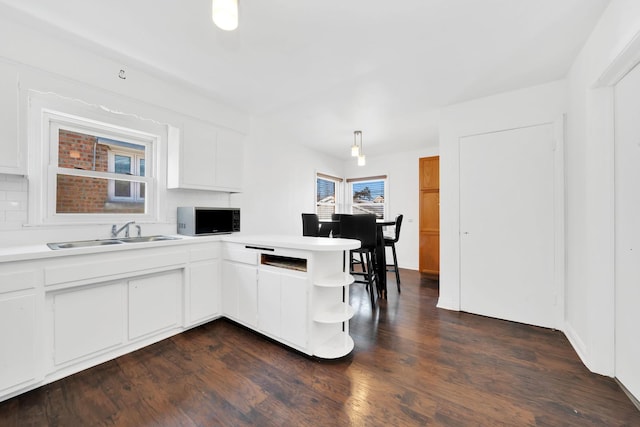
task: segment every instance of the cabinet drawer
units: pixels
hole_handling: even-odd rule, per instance
[[[25,270],[6,272],[0,271],[0,294],[5,293],[22,290],[35,288],[37,284],[37,276],[35,270]]]
[[[226,244],[224,250],[224,258],[227,260],[247,264],[254,265],[258,265],[258,257],[259,253],[253,249],[247,249],[244,245]]]

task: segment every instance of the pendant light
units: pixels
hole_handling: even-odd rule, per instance
[[[238,26],[238,0],[212,0],[212,19],[216,26],[225,31],[234,31]]]
[[[364,166],[366,163],[366,159],[363,151],[362,132],[360,131],[355,131],[354,134],[354,145],[357,145],[355,141],[356,137],[359,137],[360,141],[357,153],[357,162],[358,166]],[[353,146],[352,148],[352,156],[353,154]]]
[[[351,156],[354,157],[358,157],[360,153],[360,148],[357,143],[357,135],[360,134],[361,136],[361,131],[354,131],[354,142],[352,146],[351,147]]]

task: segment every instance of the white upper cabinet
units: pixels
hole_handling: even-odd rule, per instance
[[[26,171],[25,164],[25,159],[18,135],[18,72],[16,67],[10,64],[4,62],[0,62],[0,173],[24,175]]]
[[[217,145],[216,180],[217,186],[229,189],[230,191],[237,192],[242,191],[243,163],[243,136],[238,133],[230,131],[220,131],[218,134]]]
[[[193,119],[186,119],[181,130],[173,129],[169,131],[168,172],[168,189],[179,188],[217,191],[236,192],[241,191],[242,183],[243,151],[243,135],[229,130],[223,130],[209,123]]]

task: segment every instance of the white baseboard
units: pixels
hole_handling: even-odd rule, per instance
[[[454,311],[460,311],[459,302],[456,300],[448,300],[441,297],[438,300],[437,306],[435,307]]]
[[[587,347],[574,329],[571,324],[565,321],[564,324],[564,328],[563,332],[578,355],[584,365],[592,372],[594,372],[589,359]]]

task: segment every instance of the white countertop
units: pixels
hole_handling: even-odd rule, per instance
[[[158,247],[165,247],[220,241],[265,247],[294,249],[312,251],[338,251],[355,249],[361,246],[359,240],[318,237],[307,237],[291,235],[245,235],[241,234],[195,236],[173,235],[179,239],[161,241],[75,248],[54,250],[49,248],[45,243],[40,244],[0,248],[0,263],[30,260],[98,253]]]
[[[323,237],[313,237],[290,235],[252,235],[235,234],[223,236],[222,241],[262,247],[281,248],[323,252],[326,251],[340,251],[360,248],[360,241],[352,239],[331,238]]]

